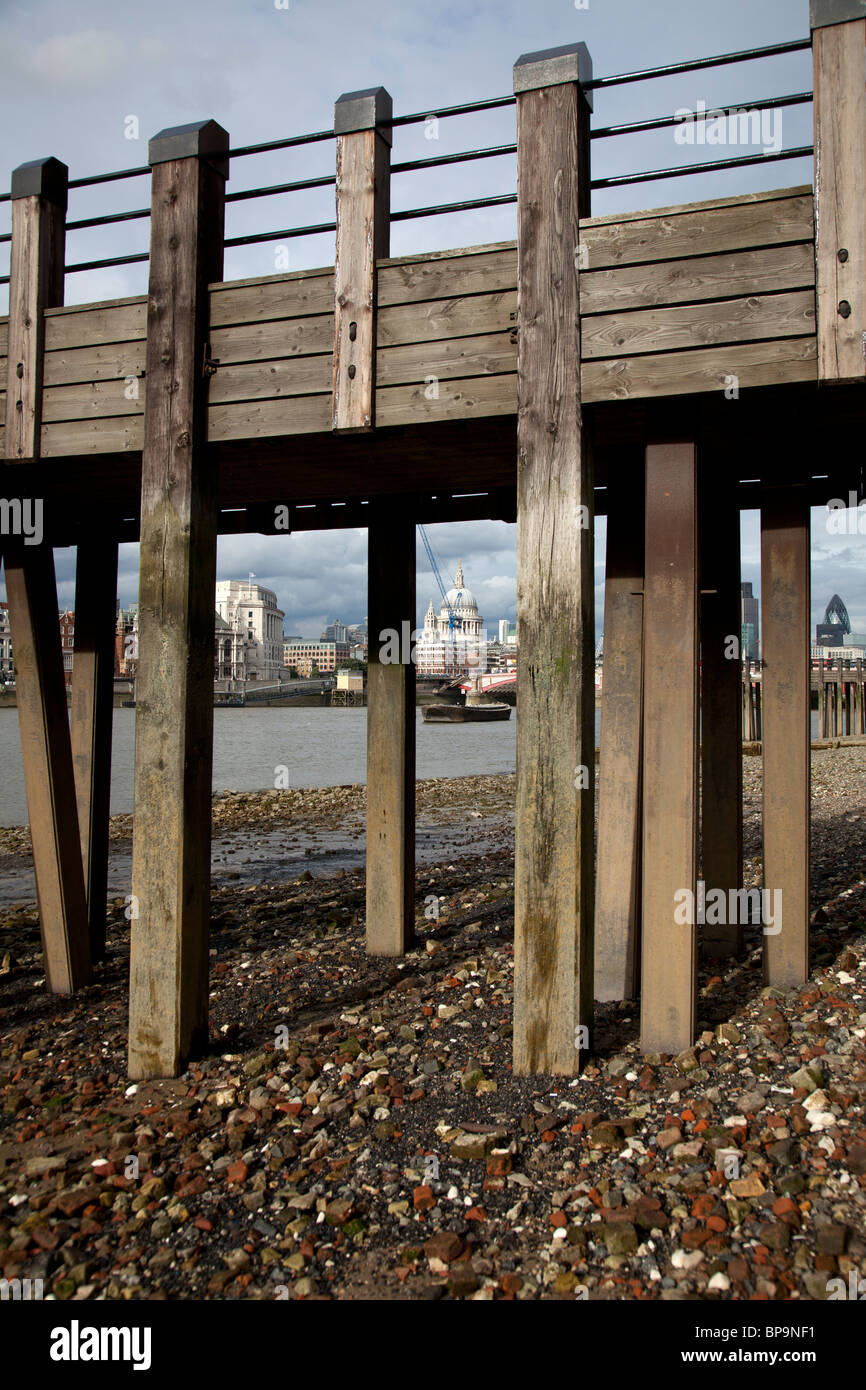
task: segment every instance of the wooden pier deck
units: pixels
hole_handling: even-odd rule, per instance
[[[643,1046],[674,1053],[694,1041],[696,928],[674,920],[675,893],[698,881],[732,890],[742,886],[741,667],[729,644],[740,633],[739,510],[759,506],[762,516],[764,817],[766,885],[784,891],[785,930],[764,938],[767,981],[795,985],[808,973],[810,507],[860,487],[866,405],[866,24],[860,0],[812,0],[816,184],[599,217],[591,214],[591,97],[599,86],[658,74],[595,80],[584,44],[521,57],[516,66],[517,241],[390,257],[391,99],[382,87],[342,96],[335,106],[336,240],[333,266],[231,282],[223,278],[225,184],[232,156],[228,134],[212,120],[164,131],[151,142],[149,294],[91,304],[63,305],[68,171],[53,158],[19,167],[13,179],[9,318],[0,322],[0,494],[45,499],[45,543],[2,536],[48,988],[81,987],[104,941],[113,609],[118,542],[141,539],[141,567],[129,1072],[135,1076],[173,1074],[206,1042],[212,713],[212,603],[218,533],[369,527],[368,949],[397,956],[411,943],[414,920],[414,672],[380,659],[376,635],[415,621],[414,527],[418,522],[493,517],[518,520],[519,693],[515,953],[515,1070],[573,1073],[591,1042],[593,998],[641,996]],[[597,872],[593,852],[594,705],[593,516],[607,514],[606,661]],[[57,640],[52,545],[77,544],[75,699],[69,733]],[[717,955],[742,949],[742,922],[703,940]],[[703,662],[703,806],[698,804],[698,661]]]

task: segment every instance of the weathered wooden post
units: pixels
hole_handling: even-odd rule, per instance
[[[862,381],[866,375],[866,83],[863,78],[866,61],[866,5],[863,0],[809,0],[813,44],[817,266],[817,318],[819,381]]]
[[[3,541],[3,548],[25,778],[47,986],[51,992],[68,993],[89,982],[91,971],[85,893],[72,767],[72,758],[59,628],[53,549],[43,529],[35,545],[23,537]],[[6,461],[11,464],[34,461],[40,458],[45,309],[63,304],[68,169],[65,165],[51,157],[20,166],[12,174],[12,221],[5,442]]]
[[[761,512],[763,631],[762,707],[764,886],[776,921],[764,925],[764,973],[767,984],[785,988],[801,985],[809,975],[810,804],[810,700],[811,696],[810,637],[810,509],[806,485],[764,490]]]
[[[734,480],[725,476],[725,460],[711,451],[701,472],[700,525],[701,617],[700,642],[701,668],[701,775],[702,875],[707,891],[722,890],[727,898],[741,888],[743,843],[742,784],[740,521]],[[704,953],[711,956],[737,955],[742,947],[742,924],[727,920],[705,923],[702,941]]]
[[[641,1045],[644,1051],[679,1053],[693,1044],[696,1016],[698,629],[698,530],[696,452],[693,441],[652,443],[646,450],[646,570],[644,616],[644,652],[643,825]]]
[[[636,998],[638,992],[640,953],[642,660],[644,561],[644,508],[643,457],[617,464],[617,487],[609,489],[604,620],[604,659],[599,768],[599,813],[595,914],[595,997],[600,1000]]]
[[[590,100],[584,86],[592,77],[591,59],[584,43],[522,56],[516,64],[518,175],[518,394],[517,605],[519,638],[515,876],[514,1071],[571,1074],[580,1068],[580,1046],[591,1044],[593,1003],[594,673],[593,475],[581,417],[579,318],[580,217],[590,212],[589,159]]]
[[[367,748],[366,887],[366,948],[371,955],[402,956],[414,938],[415,842],[415,666],[412,661],[416,605],[416,570],[415,525],[411,518],[387,511],[368,527],[368,677]]]
[[[399,956],[410,946],[414,933],[415,818],[415,677],[411,638],[415,625],[415,529],[412,519],[386,510],[368,527],[368,603],[366,943],[369,954]],[[335,104],[336,170],[335,333],[332,428],[340,433],[370,430],[375,420],[377,261],[390,253],[390,163],[392,99],[381,87],[342,95]]]
[[[71,722],[72,753],[88,912],[91,956],[100,961],[105,955],[106,908],[108,869],[116,605],[118,542],[109,535],[96,534],[77,544],[76,562],[75,620]]]
[[[336,164],[335,336],[333,392],[333,429],[340,431],[370,429],[375,418],[376,315],[376,260],[389,256],[390,230],[390,166],[392,99],[383,87],[341,95],[335,104]]]
[[[153,174],[142,489],[132,906],[129,1070],[132,1077],[175,1075],[207,1041],[208,936],[210,889],[215,574],[216,570],[217,465],[207,448],[207,378],[205,367],[209,318],[208,282],[222,280],[225,183],[228,171],[228,134],[213,120],[164,130],[149,143]]]

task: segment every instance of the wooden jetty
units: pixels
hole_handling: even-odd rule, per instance
[[[764,867],[766,886],[783,891],[784,930],[763,940],[767,983],[797,986],[809,973],[810,507],[859,487],[866,411],[866,20],[862,0],[812,0],[809,39],[648,72],[596,78],[583,43],[518,59],[512,96],[437,112],[438,118],[515,105],[517,145],[391,166],[392,129],[428,116],[396,117],[382,87],[339,98],[333,129],[303,139],[334,142],[335,263],[316,270],[233,281],[223,279],[224,217],[227,195],[228,168],[259,149],[303,144],[301,137],[237,151],[215,120],[164,130],[150,143],[148,168],[93,179],[149,176],[150,255],[145,296],[64,307],[64,276],[112,262],[66,263],[68,169],[49,157],[13,173],[9,320],[0,326],[6,393],[2,497],[45,499],[45,544],[2,540],[48,989],[79,990],[103,948],[117,542],[141,538],[129,1057],[131,1077],[176,1075],[207,1042],[214,577],[218,533],[368,527],[370,634],[415,626],[415,524],[482,517],[517,519],[520,658],[516,829],[514,1070],[574,1074],[592,1038],[593,998],[640,997],[643,1048],[675,1054],[695,1041],[697,928],[675,922],[675,893],[696,884],[699,817],[707,888],[738,889],[742,875],[741,674],[727,639],[740,633],[739,509],[761,508],[763,621]],[[774,107],[814,101],[816,184],[592,217],[592,188],[642,183],[689,168],[593,180],[593,142],[646,127],[593,128],[591,110],[599,89],[812,48],[815,92],[774,97]],[[414,920],[414,670],[385,659],[372,641],[368,685],[367,939],[370,952],[397,957],[412,943]],[[517,150],[517,193],[390,215],[390,178],[409,170]],[[391,257],[391,220],[516,201],[517,242]],[[593,517],[608,514],[605,657],[597,875],[593,855]],[[67,722],[51,545],[78,545],[74,704]],[[714,954],[739,951],[743,927],[732,923],[704,942]],[[812,147],[717,161],[719,168],[803,157]],[[698,653],[703,667],[702,768],[698,769]],[[293,231],[230,240],[277,240]]]

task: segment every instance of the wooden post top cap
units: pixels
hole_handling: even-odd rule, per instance
[[[859,19],[866,18],[866,0],[810,0],[810,28],[813,30]]]
[[[20,165],[13,171],[11,181],[11,199],[33,196],[41,197],[65,210],[68,202],[68,167],[52,156]]]
[[[223,166],[227,176],[228,165],[229,135],[215,120],[209,119],[162,130],[149,141],[148,158],[150,165],[193,157],[204,158],[218,166]]]
[[[593,68],[591,56],[585,43],[579,43],[521,55],[514,66],[514,90],[516,94],[545,87],[573,82],[583,86],[592,80]],[[592,90],[584,92],[588,105],[592,109]]]
[[[376,128],[389,145],[393,142],[390,123],[393,115],[392,97],[385,88],[380,87],[342,94],[335,103],[334,120],[335,135],[340,135]]]

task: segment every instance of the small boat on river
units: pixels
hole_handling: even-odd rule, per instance
[[[439,703],[431,703],[422,707],[422,718],[425,723],[483,722],[507,720],[511,717],[512,707],[505,703],[485,701],[477,704]]]

